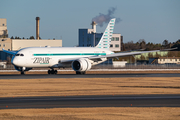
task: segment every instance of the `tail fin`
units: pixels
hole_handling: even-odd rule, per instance
[[[111,19],[110,22],[109,22],[107,27],[104,33],[103,34],[103,35],[100,40],[96,47],[99,48],[104,48],[109,49],[112,36],[114,28],[115,22],[115,18],[113,19]]]

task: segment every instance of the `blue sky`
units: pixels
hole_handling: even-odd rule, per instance
[[[54,38],[63,40],[63,46],[73,46],[78,45],[78,28],[91,28],[90,24],[93,18],[99,15],[99,13],[106,14],[108,13],[108,9],[112,7],[116,8],[115,12],[113,16],[122,20],[115,25],[114,33],[121,33],[124,38],[124,42],[132,41],[136,42],[140,39],[145,39],[146,42],[161,43],[166,39],[170,42],[174,42],[180,39],[180,0],[88,0],[90,1],[84,0],[0,0],[0,18],[6,18],[9,35],[9,37],[16,36],[28,38],[31,36],[35,36],[36,30],[36,23],[35,19],[38,15],[40,18],[40,37],[43,39],[52,39]],[[97,26],[97,32],[104,32],[107,23],[105,23],[103,27]]]

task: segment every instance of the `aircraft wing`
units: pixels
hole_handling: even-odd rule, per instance
[[[122,52],[118,53],[111,54],[105,55],[97,56],[83,57],[91,60],[98,60],[102,58],[107,58],[108,59],[120,57],[130,56],[143,54],[144,53],[149,53],[153,52],[166,51],[177,49],[178,48],[173,48],[171,49],[158,50],[148,51],[134,52],[127,52],[123,53],[125,52],[120,53]],[[80,58],[66,59],[61,60],[61,63],[66,63],[71,62],[78,59],[82,58],[81,56]]]
[[[153,51],[149,51],[137,52],[131,52],[121,53],[117,53],[105,55],[99,56],[91,56],[87,58],[93,60],[94,59],[105,58],[109,59],[119,57],[131,56],[135,55],[139,55],[143,53],[157,52],[161,50],[157,50]]]
[[[18,52],[16,51],[10,51],[2,49],[3,51],[9,54],[14,55]]]
[[[172,48],[170,49],[158,50],[148,51],[134,52],[124,52],[120,53],[122,52],[118,53],[110,54],[106,55],[102,56],[104,55],[100,56],[91,56],[87,58],[91,60],[97,59],[104,58],[110,59],[112,58],[123,57],[128,56],[139,55],[145,53],[157,52],[162,51],[168,51],[173,50],[178,48]]]

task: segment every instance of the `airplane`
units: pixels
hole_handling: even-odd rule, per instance
[[[87,72],[86,71],[90,70],[92,66],[99,64],[109,59],[127,56],[131,56],[138,55],[143,53],[156,52],[160,51],[161,50],[145,51],[137,52],[133,52],[113,53],[115,52],[109,50],[111,40],[114,28],[115,22],[115,18],[111,19],[106,28],[98,44],[94,47],[42,47],[31,47],[23,48],[16,52],[14,51],[8,51],[3,49],[4,52],[8,53],[13,55],[11,62],[14,66],[16,70],[21,72],[23,75],[25,71],[29,71],[33,68],[50,68],[50,70],[48,70],[48,74],[57,74],[57,70],[54,70],[54,68],[64,68],[70,65],[75,72],[76,70],[76,74],[84,74]]]

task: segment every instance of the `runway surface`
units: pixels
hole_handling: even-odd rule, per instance
[[[17,74],[2,74],[0,75],[0,79],[29,79],[46,78],[113,78],[130,77],[180,77],[180,74],[178,73],[168,73],[170,74],[166,73],[129,73],[127,74],[88,74],[84,75],[68,74],[61,74],[53,75],[49,74],[51,75],[45,74],[27,74],[23,75]]]
[[[127,95],[122,96],[118,95],[120,96],[80,96],[60,97],[56,97],[58,96],[50,97],[31,97],[11,98],[0,98],[0,109],[13,109],[32,108],[72,108],[91,107],[180,107],[180,95]]]

